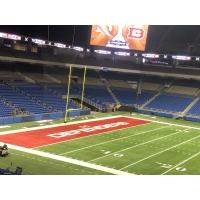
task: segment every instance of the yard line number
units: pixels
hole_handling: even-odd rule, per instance
[[[160,167],[168,169],[173,167],[173,165],[164,163],[156,162],[156,163],[160,165]],[[175,170],[177,171],[181,171],[182,172],[188,170],[186,168],[182,167],[176,167]]]
[[[124,154],[119,153],[116,153],[112,154],[114,157],[119,157],[119,158],[124,156]],[[101,150],[101,152],[105,155],[110,154],[113,152],[106,150]]]

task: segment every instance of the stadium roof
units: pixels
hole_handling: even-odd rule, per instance
[[[151,25],[149,29],[149,34],[147,40],[146,52],[159,53],[185,54],[192,55],[198,55],[200,52],[200,26],[194,25]],[[90,26],[86,25],[85,26],[81,25],[69,25],[64,26],[56,25],[47,26],[47,25],[38,26],[34,26],[0,26],[0,32],[8,32],[16,34],[19,34],[36,38],[41,39],[54,41],[63,43],[62,42],[70,44],[74,41],[74,45],[86,46],[88,45],[88,41],[90,29]]]

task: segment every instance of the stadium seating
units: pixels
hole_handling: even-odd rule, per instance
[[[152,91],[158,91],[161,86],[161,84],[157,83],[147,82],[143,82],[142,84],[142,88],[143,90]]]
[[[187,115],[198,116],[200,117],[200,100],[198,100],[196,104],[188,111]]]
[[[90,98],[92,100],[100,104],[105,106],[111,104],[115,103],[114,100],[108,91],[105,86],[91,86],[87,85],[86,88],[85,92],[86,96]]]
[[[172,85],[167,91],[168,93],[177,94],[191,95],[196,96],[198,94],[199,90],[198,88],[194,87],[188,87],[184,86]]]
[[[105,109],[107,108],[111,108],[119,101],[121,105],[138,105],[137,107],[142,110],[149,111],[160,112],[167,115],[172,114],[184,113],[184,116],[200,116],[200,100],[196,103],[192,104],[193,100],[199,96],[199,82],[193,82],[182,80],[177,80],[147,77],[143,77],[141,78],[137,75],[118,73],[120,72],[114,73],[110,71],[94,71],[88,70],[87,75],[84,98],[91,101]],[[52,68],[44,72],[42,67],[39,67],[35,72],[23,70],[27,67],[25,65],[22,70],[18,68],[18,72],[12,72],[3,68],[0,72],[0,117],[10,116],[15,114],[15,108],[22,111],[25,114],[37,114],[59,112],[63,112],[65,109],[66,103],[63,98],[67,93],[67,71],[65,67],[56,72],[56,68]],[[83,69],[73,69],[73,74],[71,84],[70,93],[71,97],[75,96],[81,98],[82,91]],[[81,105],[75,104],[71,99],[70,101],[69,108],[77,108]],[[137,94],[137,84],[140,80],[141,84],[141,94]],[[192,108],[189,111],[184,109],[186,109],[191,103]],[[167,83],[168,87],[164,87]]]
[[[122,80],[109,79],[109,83],[111,87],[126,88],[130,88],[130,87],[126,81]]]
[[[151,98],[154,94],[153,92],[145,91],[144,91],[140,94],[137,95],[137,94],[136,90],[130,89],[132,88],[127,89],[123,88],[113,88],[112,90],[113,92],[119,100],[121,103],[122,104],[132,105],[135,104],[139,105],[143,104]]]
[[[61,96],[57,96],[54,94],[49,90],[45,89],[45,87],[35,84],[25,82],[21,82],[17,84],[15,83],[17,82],[11,82],[10,84],[14,86],[21,91],[24,92],[24,95],[27,96],[31,97],[37,100],[41,104],[46,107],[52,112],[63,111],[66,109],[66,104],[65,100],[62,99]],[[71,103],[69,104],[69,108],[78,108],[76,107],[78,106]]]
[[[11,107],[8,106],[7,107],[5,103],[1,102],[0,103],[0,117],[5,117],[12,116],[13,112],[12,114],[13,110]]]
[[[21,109],[22,111],[32,113],[38,114],[39,113],[46,113],[50,112],[50,110],[45,108],[41,105],[37,103],[33,100],[29,98],[29,97],[19,93],[14,90],[8,86],[4,84],[0,84],[0,92],[2,97],[7,99],[11,104]]]
[[[192,101],[195,98],[191,96],[181,96],[172,94],[168,94],[166,93],[158,96],[144,108],[148,109],[159,110],[169,112],[180,112],[184,110]]]
[[[109,93],[104,85],[101,85],[97,83],[95,86],[93,82],[90,86],[88,83],[85,86],[85,92],[84,97],[89,99],[94,102],[104,107],[108,106],[107,105],[115,103],[112,97]],[[46,84],[45,86],[50,92],[51,90],[51,94],[55,94],[60,96],[60,99],[62,95],[66,95],[67,93],[67,83],[65,84],[59,84],[53,83],[55,84]],[[77,95],[81,96],[82,92],[82,84],[76,83],[71,83],[70,91],[70,95],[72,96],[76,96]],[[46,91],[44,96],[48,95]]]

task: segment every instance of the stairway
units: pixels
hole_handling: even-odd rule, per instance
[[[161,94],[166,90],[168,89],[168,88],[166,88],[165,84],[163,85],[159,88],[159,92],[155,94],[155,95],[142,105],[141,104],[140,109],[143,109],[152,102],[155,98]],[[171,83],[169,83],[169,89],[171,85],[172,85],[172,81]]]
[[[97,72],[101,81],[105,86],[107,90],[112,97],[115,102],[117,105],[121,105],[120,101],[118,99],[114,93],[112,91],[110,87],[110,84],[107,79],[103,78],[100,74],[101,73]]]
[[[142,109],[152,102],[155,98],[161,94],[160,92],[158,93],[155,94],[155,95],[142,105],[141,104],[140,109]]]
[[[182,117],[186,116],[188,111],[198,102],[199,99],[200,101],[200,91],[198,91],[197,96],[185,109],[180,115]]]
[[[26,81],[30,83],[35,83],[33,84],[37,83],[32,79],[29,77],[25,75],[20,72],[16,72],[18,76],[19,76],[25,80]]]
[[[196,97],[185,109],[180,115],[182,117],[184,117],[187,113],[197,102],[200,98],[200,97]]]
[[[45,78],[46,77],[54,83],[56,83],[61,84],[62,82],[54,77],[48,74],[44,74]]]
[[[96,110],[101,111],[103,111],[101,112],[105,111],[105,108],[101,105],[91,100],[86,97],[84,97],[83,100],[83,105],[85,105],[85,108],[96,108]],[[81,99],[81,95],[77,95],[79,94],[75,95],[71,95],[70,97],[70,99],[72,102],[76,102],[79,103],[80,106]]]

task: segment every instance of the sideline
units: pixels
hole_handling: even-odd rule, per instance
[[[190,126],[186,125],[176,124],[167,122],[163,122],[158,120],[151,120],[147,119],[140,117],[142,118],[138,117],[132,116],[134,117],[132,117],[124,115],[125,116],[128,118],[138,119],[143,120],[147,120],[148,122],[148,120],[152,122],[163,124],[177,126],[184,128],[193,129],[200,130],[200,126],[199,128],[197,127]]]
[[[29,149],[27,148],[14,145],[8,144],[8,147],[12,149],[27,153],[52,159],[65,162],[65,163],[69,163],[85,167],[98,170],[101,171],[109,173],[116,175],[135,175],[130,173],[118,170],[111,168],[106,167],[94,164],[83,161],[78,160],[61,156],[48,153],[39,151],[37,150]]]

